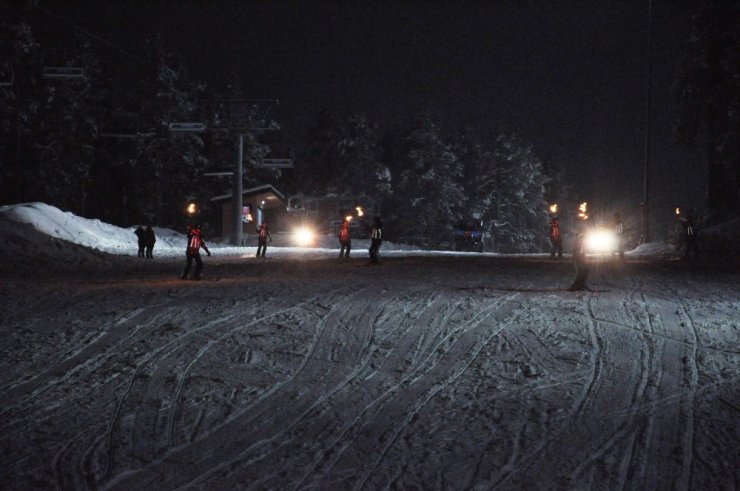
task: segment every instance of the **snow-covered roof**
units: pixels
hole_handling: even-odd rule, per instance
[[[253,198],[263,200],[267,202],[281,202],[285,201],[284,195],[271,185],[267,184],[243,190],[241,195],[245,198]],[[233,197],[233,192],[212,197],[211,200],[215,202],[231,200]]]

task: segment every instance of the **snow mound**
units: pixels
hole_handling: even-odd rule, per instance
[[[675,248],[663,242],[649,242],[651,243],[640,244],[638,247],[631,251],[626,252],[626,255],[631,256],[658,256],[675,254],[676,252]]]
[[[15,230],[12,234],[0,230],[0,236],[14,235],[13,256],[17,258],[42,254],[40,250],[31,251],[24,247],[17,245],[23,233],[34,236],[35,243],[48,243],[52,239],[60,244],[64,243],[71,253],[72,245],[95,250],[117,256],[137,256],[137,239],[134,233],[135,227],[124,228],[102,222],[97,219],[86,219],[44,203],[34,202],[0,207],[0,219],[5,223],[28,225],[23,229],[9,225],[2,228]],[[323,235],[317,237],[313,247],[305,248],[295,247],[292,235],[287,233],[275,233],[270,248],[274,252],[280,251],[281,255],[297,255],[309,257],[321,256],[332,257],[338,248],[338,239],[332,235]],[[169,228],[153,227],[156,237],[155,256],[180,256],[185,252],[186,236]],[[238,256],[252,253],[257,244],[256,234],[245,235],[245,244],[250,247],[236,247],[206,239],[209,249],[217,250],[219,255]],[[385,242],[383,246],[384,251],[419,251],[418,247]],[[354,239],[353,246],[356,251],[369,248],[370,240]]]
[[[110,254],[136,256],[137,252],[137,243],[134,228],[124,228],[102,222],[98,219],[89,219],[77,216],[70,212],[65,212],[53,206],[37,202],[0,207],[0,217],[3,221],[29,225],[34,230],[41,235],[78,245]],[[160,251],[177,248],[177,252],[182,252],[185,236],[169,229],[154,227],[155,234],[157,238],[157,250]]]

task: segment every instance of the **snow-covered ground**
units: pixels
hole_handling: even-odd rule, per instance
[[[0,279],[0,305],[3,317],[0,341],[0,487],[10,489],[297,489],[396,488],[455,489],[740,489],[740,373],[740,276],[737,261],[688,263],[675,260],[673,250],[654,243],[631,253],[625,265],[605,257],[591,257],[590,292],[568,293],[573,266],[547,257],[419,251],[384,243],[381,267],[367,267],[365,245],[357,242],[353,260],[339,260],[330,239],[318,249],[268,247],[267,260],[253,258],[255,248],[213,247],[213,257],[205,257],[204,282],[178,280],[183,263],[184,236],[158,228],[154,260],[137,259],[132,231],[75,216],[41,204],[0,208],[0,242],[5,254]]]

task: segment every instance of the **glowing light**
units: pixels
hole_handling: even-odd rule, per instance
[[[351,221],[353,217],[351,215],[347,215],[345,218],[346,221],[349,222]]]
[[[356,206],[357,215],[358,217],[362,217],[364,215],[364,211],[363,208],[358,206],[357,208]]]
[[[675,208],[675,213],[677,216],[680,215],[680,208],[678,207]]]
[[[306,227],[300,227],[294,231],[293,235],[293,239],[296,244],[301,247],[308,247],[313,245],[315,238],[315,234],[310,228]]]
[[[549,212],[552,214],[556,214],[558,210],[558,206],[557,204],[553,204],[549,206]]]
[[[588,218],[587,206],[587,202],[582,202],[578,207],[578,217],[583,220],[589,219]]]
[[[610,253],[617,249],[617,240],[615,234],[609,230],[601,229],[598,229],[587,232],[585,240],[586,251],[594,253]]]
[[[196,213],[197,211],[197,207],[195,203],[189,203],[186,210],[188,214],[192,215]]]

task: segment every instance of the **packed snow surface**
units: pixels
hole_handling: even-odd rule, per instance
[[[359,245],[349,260],[337,259],[338,249],[328,241],[316,250],[268,246],[266,259],[254,258],[255,247],[215,247],[205,260],[204,281],[181,281],[184,235],[159,228],[154,260],[138,259],[132,232],[37,204],[0,208],[0,241],[7,255],[0,280],[0,307],[3,313],[0,364],[0,487],[10,489],[361,489],[394,488],[454,489],[740,489],[740,411],[739,380],[740,274],[736,263],[674,261],[669,250],[635,251],[624,264],[610,257],[591,257],[590,292],[568,292],[573,265],[546,257],[419,251],[383,244],[381,266],[366,266],[367,252]]]

